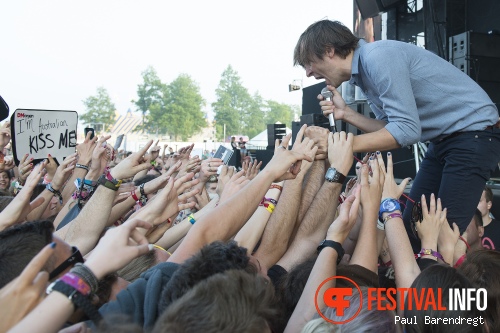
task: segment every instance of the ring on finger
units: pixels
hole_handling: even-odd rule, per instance
[[[281,148],[287,150],[285,149],[287,148],[282,145],[281,145],[277,148]]]
[[[208,165],[209,169],[211,166],[209,162]]]

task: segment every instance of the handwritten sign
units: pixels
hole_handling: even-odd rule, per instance
[[[45,159],[49,153],[60,163],[67,156],[75,152],[77,140],[77,131],[78,115],[76,111],[39,110],[28,109],[17,109],[11,117],[11,129],[13,152],[15,162],[18,166],[20,160],[26,154],[34,158],[34,163]]]

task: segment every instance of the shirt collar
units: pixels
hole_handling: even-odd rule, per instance
[[[360,39],[356,48],[355,48],[352,60],[351,71],[351,78],[348,83],[354,84],[358,83],[357,82],[356,78],[359,73],[359,64],[360,50],[362,46],[363,46],[368,43],[363,39]]]

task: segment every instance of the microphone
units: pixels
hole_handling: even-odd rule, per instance
[[[326,101],[332,101],[333,95],[333,93],[326,87],[324,87],[321,92],[321,94]],[[336,132],[337,132],[336,128],[335,121],[333,113],[330,113],[328,116],[330,127],[331,132],[335,133]]]

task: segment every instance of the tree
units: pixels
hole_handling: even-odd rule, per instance
[[[86,98],[83,102],[84,103],[86,112],[80,117],[84,124],[89,125],[93,125],[95,128],[97,124],[102,124],[103,127],[102,130],[107,131],[111,125],[113,125],[115,121],[115,105],[111,101],[110,97],[107,91],[104,87],[97,87],[97,95]],[[98,127],[95,129],[98,130]]]
[[[137,107],[137,111],[140,111],[142,113],[143,123],[142,129],[146,129],[145,126],[145,117],[148,112],[153,108],[161,107],[160,105],[163,97],[163,93],[165,89],[165,84],[161,82],[160,78],[158,76],[156,71],[153,67],[149,66],[146,70],[141,73],[143,79],[143,83],[138,85],[137,91],[138,97],[138,101],[132,100],[132,101]]]
[[[244,114],[243,120],[244,126],[243,132],[251,138],[255,136],[266,129],[265,113],[263,110],[265,106],[263,99],[257,91],[253,96],[251,104]]]
[[[267,101],[268,110],[266,113],[266,124],[273,124],[279,121],[289,127],[291,127],[291,124],[295,116],[294,111],[290,105],[279,103],[272,100]]]
[[[168,94],[165,94],[164,102],[165,108],[165,113],[162,122],[167,130],[176,138],[180,137],[185,141],[200,130],[207,125],[202,107],[206,104],[200,93],[198,84],[187,74],[180,74],[173,82],[169,84],[167,88]]]
[[[226,132],[230,134],[243,134],[244,126],[243,120],[245,113],[252,105],[252,99],[246,88],[242,85],[241,80],[237,72],[229,64],[222,74],[216,93],[217,100],[211,105],[215,113],[217,139],[223,139],[223,126],[226,125]]]

